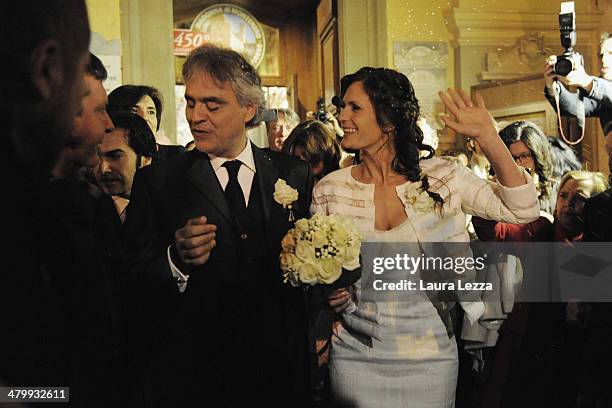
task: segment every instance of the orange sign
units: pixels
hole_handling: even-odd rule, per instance
[[[174,55],[185,56],[189,54],[193,49],[198,47],[206,43],[210,42],[210,34],[205,32],[201,32],[182,29],[174,29]]]

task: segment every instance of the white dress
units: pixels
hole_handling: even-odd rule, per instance
[[[360,408],[368,407],[393,408],[410,407],[423,408],[453,407],[458,369],[457,347],[454,337],[450,337],[436,309],[421,291],[402,291],[396,302],[361,301],[361,282],[368,281],[366,276],[356,283],[357,310],[344,314],[342,324],[333,339],[330,369],[332,388],[336,397]],[[533,183],[511,189],[479,179],[466,169],[449,160],[435,158],[421,162],[422,169],[429,177],[431,190],[439,193],[445,201],[444,216],[419,213],[407,203],[406,194],[411,181],[396,187],[397,195],[406,207],[407,220],[389,232],[375,230],[374,186],[356,181],[351,174],[352,167],[338,170],[321,180],[314,189],[312,213],[342,214],[350,218],[363,235],[365,242],[469,242],[469,237],[465,229],[465,214],[469,213],[495,219],[507,219],[511,222],[528,222],[539,215],[537,197]],[[530,181],[529,175],[525,173],[526,180]]]

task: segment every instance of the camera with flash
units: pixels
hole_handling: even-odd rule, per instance
[[[557,56],[557,60],[553,68],[553,73],[562,76],[566,76],[571,72],[584,64],[582,55],[574,51],[573,48],[576,42],[575,17],[574,2],[563,2],[561,5],[561,11],[559,15],[559,21],[560,37],[561,43],[565,51],[562,55]]]

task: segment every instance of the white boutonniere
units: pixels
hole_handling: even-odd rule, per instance
[[[426,190],[422,188],[422,183],[420,180],[419,182],[410,184],[407,189],[405,193],[405,197],[407,204],[412,206],[416,213],[426,213],[434,210],[435,203],[432,197],[430,197]]]
[[[279,178],[275,184],[274,199],[277,203],[281,204],[284,208],[289,210],[289,221],[294,221],[295,219],[293,213],[293,203],[298,200],[299,195],[298,191],[287,184],[285,180]]]

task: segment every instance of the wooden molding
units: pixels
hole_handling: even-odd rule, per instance
[[[505,42],[511,42],[503,45],[509,45],[527,33],[534,32],[542,33],[546,42],[559,42],[558,19],[558,12],[543,13],[491,10],[479,10],[477,14],[473,10],[459,9],[452,9],[451,16],[455,23],[455,34],[452,42],[461,45],[498,45]],[[598,41],[598,30],[604,13],[600,11],[579,13],[577,17],[577,25],[578,41],[582,40],[586,42]]]

